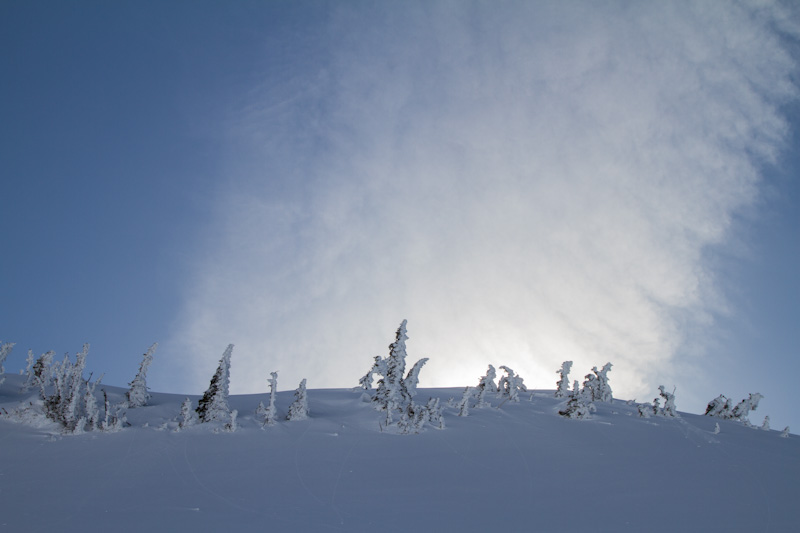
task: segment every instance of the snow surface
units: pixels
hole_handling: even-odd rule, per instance
[[[489,394],[492,408],[470,410],[468,417],[457,417],[457,407],[445,407],[446,429],[429,428],[419,435],[398,435],[380,431],[381,415],[352,390],[308,390],[311,418],[262,428],[253,415],[259,401],[267,401],[267,394],[229,397],[231,408],[239,410],[238,429],[235,433],[214,432],[221,424],[202,424],[178,431],[176,419],[185,396],[154,393],[148,406],[127,411],[131,426],[115,433],[64,434],[51,422],[20,423],[7,414],[38,399],[35,391],[20,394],[21,376],[9,376],[0,389],[0,531],[311,531],[462,531],[629,531],[644,532],[689,531],[800,532],[800,437],[745,426],[739,422],[682,413],[679,418],[637,418],[636,406],[617,400],[613,404],[599,403],[591,420],[569,420],[556,415],[567,399],[555,399],[551,390],[520,395],[520,403],[504,402]],[[460,399],[462,389],[419,389],[416,400],[423,403],[430,397]],[[292,390],[276,395],[280,419],[294,399]],[[122,401],[126,389],[105,387],[114,401]]]

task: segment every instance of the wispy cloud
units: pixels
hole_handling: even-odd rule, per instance
[[[213,216],[216,229],[196,263],[196,278],[189,283],[184,313],[168,346],[174,367],[190,368],[184,388],[202,388],[226,344],[235,343],[232,391],[264,391],[268,371],[279,370],[285,389],[307,376],[310,387],[351,387],[385,348],[402,318],[408,318],[411,357],[431,357],[420,386],[461,385],[473,383],[489,363],[511,365],[532,385],[553,388],[559,363],[570,358],[580,376],[592,366],[614,361],[615,393],[634,396],[653,389],[652,375],[664,374],[686,345],[699,343],[687,333],[725,309],[724,300],[703,251],[726,241],[733,216],[758,196],[760,164],[774,158],[788,132],[778,106],[797,94],[790,80],[796,65],[774,28],[795,31],[776,5],[693,3],[404,3],[395,6],[340,8],[323,25],[296,36],[304,45],[277,75],[266,72],[264,85],[252,89],[228,127],[232,153],[226,169],[232,178]]]

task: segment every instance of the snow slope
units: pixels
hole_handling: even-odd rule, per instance
[[[602,405],[590,421],[567,420],[556,414],[563,401],[553,398],[550,390],[524,395],[518,404],[492,399],[493,409],[471,409],[469,417],[457,417],[455,408],[445,408],[446,429],[428,429],[418,435],[396,435],[379,431],[380,414],[351,390],[309,390],[310,419],[261,428],[253,421],[253,411],[266,395],[233,396],[229,404],[239,411],[239,428],[235,433],[213,432],[209,424],[174,431],[183,396],[155,393],[148,406],[127,411],[132,426],[118,432],[63,435],[50,422],[34,427],[4,415],[36,398],[34,392],[20,394],[20,376],[9,376],[0,389],[0,531],[399,531],[630,531],[641,532],[692,531],[800,531],[800,437],[781,438],[779,432],[744,427],[741,423],[682,413],[680,419],[637,418],[634,407],[620,401]],[[461,389],[419,389],[417,400],[460,398]],[[279,393],[277,405],[283,415],[294,397],[291,391]],[[115,399],[121,399],[125,390],[106,387]],[[722,432],[712,433],[718,421]]]

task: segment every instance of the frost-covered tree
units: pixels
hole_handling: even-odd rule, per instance
[[[102,376],[92,384],[87,379],[85,383],[84,404],[84,410],[86,418],[86,422],[88,430],[101,429],[99,407],[98,407],[95,395],[95,390],[102,378]]]
[[[790,427],[788,426],[786,426],[782,432],[780,436],[784,438],[788,438],[789,436],[790,431]]]
[[[4,365],[5,360],[12,350],[15,343],[4,343],[0,345],[0,384],[2,384],[6,379],[4,375],[5,372]]]
[[[592,401],[611,402],[613,397],[612,390],[609,384],[607,374],[613,366],[610,362],[603,366],[599,371],[596,366],[592,368],[593,374],[587,374],[583,386],[583,393]]]
[[[187,396],[181,406],[181,410],[178,419],[178,429],[184,429],[192,425],[196,422],[196,415],[195,411],[192,406],[192,400]]]
[[[409,433],[419,432],[413,428],[427,421],[425,406],[415,405],[412,398],[415,394],[421,368],[427,362],[427,358],[420,359],[404,377],[407,356],[406,343],[408,337],[406,328],[407,321],[403,320],[396,332],[395,341],[389,345],[389,355],[384,358],[376,357],[371,370],[359,380],[360,386],[358,390],[369,391],[372,381],[372,376],[376,374],[380,375],[376,392],[371,398],[366,392],[361,396],[371,402],[376,409],[385,413],[385,421],[381,425],[382,429],[391,426],[401,433]],[[396,423],[392,422],[397,419]]]
[[[216,372],[212,378],[209,387],[199,401],[196,409],[200,422],[204,422],[218,421],[225,422],[230,419],[230,409],[228,403],[231,357],[234,344],[229,344],[224,353],[220,361]]]
[[[26,390],[34,386],[39,388],[40,398],[45,399],[46,395],[46,388],[51,384],[51,376],[52,364],[55,353],[54,351],[48,351],[40,356],[30,368],[24,388]],[[32,352],[29,350],[29,357],[32,357]]]
[[[767,414],[765,417],[761,427],[762,430],[770,430],[770,418]]]
[[[749,425],[749,415],[750,411],[754,411],[757,409],[759,402],[764,397],[759,393],[751,393],[748,397],[735,406],[732,413],[734,419],[741,421]]]
[[[264,406],[263,402],[259,402],[259,405],[256,411],[256,417],[262,424],[262,426],[270,426],[276,424],[277,412],[275,404],[277,391],[277,372],[271,372],[271,376],[268,380],[270,387],[268,406]]]
[[[224,431],[229,432],[235,432],[238,427],[237,420],[238,414],[238,410],[233,409],[230,413],[230,417],[229,421],[225,423],[223,427]]]
[[[499,368],[505,371],[506,375],[501,377],[498,383],[498,387],[500,395],[508,400],[515,402],[519,402],[519,391],[527,391],[522,378],[515,374],[513,370],[506,366],[500,366]]]
[[[371,390],[372,384],[374,379],[373,375],[384,375],[386,371],[385,364],[381,356],[375,356],[373,365],[370,370],[363,377],[359,379],[359,388],[367,391]]]
[[[111,403],[107,391],[102,389],[104,401],[104,414],[103,419],[99,424],[100,429],[104,431],[119,431],[124,427],[130,425],[127,420],[126,412],[128,407],[127,401],[123,401],[113,405]]]
[[[722,395],[720,395],[708,403],[705,415],[712,416],[724,419],[731,419],[738,420],[749,426],[750,424],[748,417],[750,412],[757,409],[760,399],[764,397],[759,393],[752,393],[733,408],[731,400]]]
[[[726,419],[733,418],[731,401],[723,395],[720,395],[708,403],[707,408],[704,414],[707,416],[711,416]]]
[[[641,403],[643,404],[638,404],[637,408],[638,416],[642,418],[649,418],[657,413],[657,408],[652,405],[653,404],[647,403]]]
[[[662,385],[658,387],[660,392],[660,396],[664,399],[664,406],[660,413],[662,416],[669,417],[678,417],[675,405],[675,398],[674,391],[671,393],[666,391],[664,386]]]
[[[390,354],[383,360],[384,364],[382,377],[379,381],[377,390],[374,399],[375,404],[378,409],[387,411],[387,423],[390,423],[391,411],[403,409],[411,401],[411,397],[404,382],[406,352],[407,329],[406,331],[407,320],[403,320],[396,332],[395,342],[389,345]]]
[[[404,381],[408,394],[412,399],[416,394],[416,390],[419,380],[419,374],[421,369],[430,358],[422,358],[415,363],[405,378]]]
[[[33,350],[29,349],[27,354],[26,361],[26,368],[24,374],[27,377],[21,388],[21,392],[27,392],[33,384],[33,366],[36,360]]]
[[[442,410],[440,406],[440,400],[437,398],[430,398],[426,406],[428,421],[433,427],[440,429],[444,429],[445,425]]]
[[[488,367],[486,375],[482,376],[476,389],[476,401],[475,408],[482,408],[487,405],[486,396],[491,393],[497,393],[498,389],[495,382],[496,376],[496,371],[491,363]]]
[[[608,362],[602,368],[599,372],[594,367],[593,370],[597,376],[599,383],[599,396],[597,399],[600,401],[609,403],[613,401],[613,393],[609,383],[608,374],[612,367],[612,363]]]
[[[304,378],[300,383],[300,384],[294,395],[295,399],[293,403],[290,405],[287,417],[288,421],[304,420],[307,418],[309,413],[306,386],[306,379]]]
[[[145,353],[138,372],[133,381],[129,384],[130,388],[126,393],[129,406],[132,408],[141,407],[147,404],[150,396],[146,382],[146,373],[149,366],[152,363],[153,355],[159,343],[153,343]]]
[[[459,410],[458,415],[463,417],[469,415],[469,406],[470,400],[473,394],[471,387],[466,387],[462,395],[462,398],[458,405]]]
[[[564,408],[559,410],[559,414],[567,418],[576,419],[585,419],[590,417],[592,413],[596,411],[596,407],[592,401],[590,395],[587,391],[579,389],[577,380],[576,380],[569,400]]]
[[[561,377],[557,383],[557,388],[555,392],[555,397],[566,397],[569,392],[569,374],[571,370],[573,363],[572,361],[564,361],[560,369],[555,372]]]

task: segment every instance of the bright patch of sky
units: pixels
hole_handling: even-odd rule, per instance
[[[157,390],[201,392],[228,343],[234,343],[231,391],[264,392],[269,371],[279,370],[281,388],[294,388],[304,376],[310,388],[352,386],[386,348],[402,318],[409,320],[409,357],[430,357],[419,386],[473,385],[489,363],[513,367],[535,388],[553,388],[561,361],[575,360],[573,380],[611,360],[611,382],[618,397],[651,400],[660,384],[677,387],[678,409],[698,411],[719,392],[737,399],[757,390],[774,425],[800,422],[790,410],[798,361],[800,187],[798,183],[798,8],[790,3],[405,2],[367,3],[274,2],[238,5],[142,2],[125,4],[6,2],[0,6],[2,213],[1,340],[19,343],[6,368],[20,366],[27,349],[76,352],[85,340],[93,344],[89,365],[117,385],[132,379],[143,351],[155,340],[161,343],[148,377]]]

